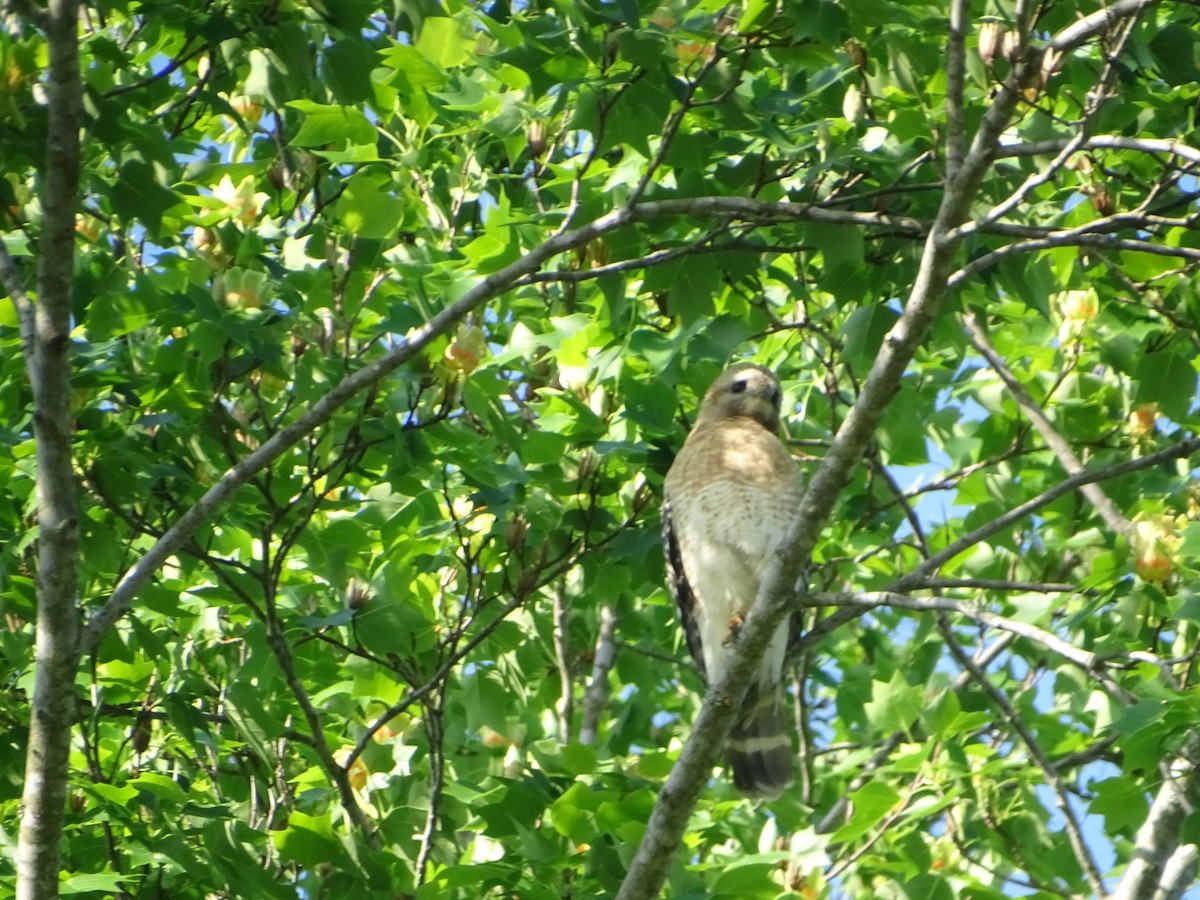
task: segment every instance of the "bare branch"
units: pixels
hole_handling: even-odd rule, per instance
[[[1077,860],[1095,897],[1103,898],[1108,896],[1102,876],[1084,838],[1082,829],[1057,770],[1022,717],[1013,707],[1007,696],[994,685],[980,666],[964,651],[949,625],[944,620],[939,622],[939,629],[952,655],[991,699],[1010,727],[1017,732],[1028,751],[1042,771],[1047,784],[1053,792],[1064,821],[1065,830]]]
[[[947,174],[948,180],[954,180],[961,165],[966,148],[966,132],[964,122],[964,88],[966,68],[966,36],[968,4],[963,0],[952,0],[948,22],[949,30],[946,51],[946,73],[947,81],[945,106],[947,125],[946,143]]]
[[[731,727],[733,716],[750,683],[750,675],[778,623],[788,613],[814,545],[846,482],[862,459],[868,443],[915,352],[937,316],[960,244],[950,233],[966,219],[993,152],[1019,101],[1021,82],[1030,76],[1031,62],[1018,64],[985,114],[955,178],[949,182],[925,246],[917,276],[901,316],[884,341],[859,394],[808,487],[780,555],[765,579],[721,679],[712,687],[693,725],[692,733],[662,791],[618,895],[618,900],[638,900],[658,896],[704,782]]]
[[[1102,149],[1116,149],[1138,151],[1146,153],[1173,155],[1194,163],[1200,163],[1200,150],[1176,140],[1129,137],[1114,135],[1093,135],[1085,139],[1077,149],[1081,150]],[[1065,147],[1072,143],[1075,139],[1058,139],[1031,143],[1003,145],[996,154],[1000,158],[1007,157],[1058,154]]]
[[[584,698],[584,706],[579,741],[584,744],[594,744],[598,734],[600,717],[608,698],[607,675],[613,664],[615,653],[615,638],[617,619],[611,605],[606,603],[600,607],[600,627],[594,651],[593,670]]]
[[[1015,591],[1045,593],[1074,592],[1080,589],[1076,585],[1065,583],[1039,582],[1031,582],[995,579],[945,578],[930,578],[923,581],[911,589],[928,589],[935,590],[960,588],[970,590]]]
[[[1172,446],[1140,458],[1127,460],[1095,470],[1085,470],[1072,476],[955,541],[888,586],[888,590],[902,593],[913,589],[953,558],[991,535],[1009,527],[1017,521],[1083,485],[1107,480],[1154,466],[1171,459],[1186,458],[1200,451],[1200,438],[1187,438]]]
[[[554,592],[553,613],[553,640],[557,666],[559,670],[560,696],[555,708],[557,717],[558,739],[564,744],[570,742],[573,713],[573,698],[574,690],[568,646],[568,624],[569,618],[568,605],[562,585]]]
[[[1191,886],[1191,877],[1181,877],[1189,871],[1194,874],[1196,867],[1196,847],[1192,845],[1180,846],[1180,837],[1184,820],[1194,809],[1193,784],[1194,773],[1189,769],[1185,774],[1166,780],[1158,790],[1146,819],[1138,830],[1131,859],[1112,896],[1112,900],[1138,900],[1143,897],[1158,900],[1181,896],[1179,888]]]
[[[1051,234],[1043,238],[1036,238],[1004,246],[974,259],[953,274],[949,282],[952,289],[960,286],[1007,257],[1039,250],[1074,246],[1095,248],[1108,251],[1123,250],[1179,258],[1195,263],[1200,262],[1200,250],[1182,247],[1172,247],[1140,240],[1117,238],[1110,235],[1095,233],[1094,222],[1087,226]],[[997,227],[994,223],[987,230],[991,231]]]
[[[1152,900],[1182,900],[1187,889],[1194,885],[1200,864],[1200,853],[1196,844],[1187,844],[1176,848],[1164,865],[1158,888]]]
[[[76,709],[75,684],[79,660],[78,564],[79,518],[72,448],[71,371],[72,286],[80,153],[79,138],[82,114],[78,44],[78,9],[76,0],[50,0],[43,24],[49,50],[48,121],[42,190],[43,220],[38,245],[38,291],[29,334],[29,301],[6,263],[5,281],[21,315],[27,367],[33,392],[38,532],[36,662],[17,853],[17,900],[39,900],[59,896],[59,845],[63,827],[72,732]]]
[[[1122,20],[1135,18],[1147,9],[1157,4],[1160,0],[1117,0],[1109,5],[1077,20],[1054,36],[1049,43],[1050,48],[1061,53],[1072,50],[1089,40],[1104,33]]]
[[[1103,655],[1077,647],[1055,634],[1032,624],[1002,616],[974,604],[943,597],[918,597],[890,592],[864,592],[856,593],[811,595],[800,600],[801,607],[837,606],[862,608],[866,611],[879,606],[944,613],[951,612],[996,629],[1008,632],[1038,643],[1089,673],[1101,679],[1112,693],[1126,700],[1129,695],[1103,673],[1103,663],[1110,659],[1122,658],[1152,664],[1169,675],[1169,664],[1153,654],[1143,651],[1132,651],[1122,654]]]
[[[443,692],[439,690],[432,695],[432,702],[426,704],[422,721],[427,736],[430,769],[429,806],[424,827],[420,836],[420,848],[416,864],[417,885],[425,884],[428,873],[428,868],[434,845],[434,840],[439,819],[445,772],[443,714]]]

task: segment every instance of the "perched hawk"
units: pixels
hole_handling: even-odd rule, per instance
[[[695,424],[666,477],[662,512],[664,547],[669,585],[680,612],[689,648],[708,685],[718,682],[741,623],[752,607],[769,564],[787,534],[801,498],[803,479],[780,435],[781,384],[770,370],[751,363],[733,365],[719,376],[706,393]],[[788,640],[787,621],[779,625],[762,659],[730,735],[726,754],[736,788],[749,798],[776,799],[793,780],[793,749],[785,721],[781,678]]]

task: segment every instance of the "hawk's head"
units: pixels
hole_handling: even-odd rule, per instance
[[[751,363],[739,363],[725,370],[711,385],[704,398],[696,424],[736,417],[745,417],[754,420],[773,433],[778,433],[780,425],[781,395],[780,384],[774,373],[763,366]]]

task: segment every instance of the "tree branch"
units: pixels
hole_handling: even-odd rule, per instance
[[[71,408],[71,291],[74,274],[75,217],[78,200],[81,110],[77,0],[51,0],[44,19],[45,37],[49,48],[48,121],[41,199],[44,212],[38,247],[38,294],[32,310],[32,341],[28,342],[29,303],[17,279],[12,295],[21,316],[27,367],[33,392],[38,532],[36,663],[17,855],[17,900],[45,900],[59,895],[59,846],[63,828],[72,730],[76,712],[75,681],[79,663],[78,546],[79,525],[72,449],[73,419]],[[6,285],[13,279],[11,261],[5,252]]]
[[[1128,137],[1116,135],[1094,135],[1085,139],[1077,149],[1081,150],[1102,149],[1116,149],[1172,155],[1182,158],[1194,163],[1200,163],[1200,150],[1175,140]],[[1050,140],[1030,143],[1004,145],[997,152],[997,158],[1009,157],[1056,154],[1075,140],[1071,138]]]
[[[559,670],[560,698],[555,707],[559,741],[564,744],[570,743],[574,702],[574,689],[568,647],[568,634],[569,608],[562,585],[554,593],[552,634],[557,666]]]
[[[966,653],[944,619],[939,620],[939,629],[952,655],[991,699],[1010,727],[1015,730],[1040,768],[1063,816],[1065,829],[1071,846],[1094,896],[1098,898],[1107,897],[1107,891],[1098,867],[1089,850],[1080,825],[1057,770],[1021,716],[1013,707],[1007,696],[991,683],[983,669]]]
[[[814,595],[801,599],[801,607],[818,607],[829,606],[862,608],[864,612],[879,606],[941,613],[952,612],[995,629],[1008,632],[1038,643],[1079,667],[1089,674],[1099,677],[1114,695],[1128,701],[1130,696],[1103,673],[1103,664],[1110,659],[1123,658],[1151,664],[1165,672],[1169,672],[1169,663],[1144,650],[1120,654],[1104,655],[1077,647],[1054,633],[1034,625],[997,614],[974,604],[943,597],[916,597],[887,591]]]
[[[780,555],[773,562],[721,679],[711,687],[696,719],[691,734],[661,792],[641,842],[618,893],[618,900],[640,900],[657,896],[680,843],[703,784],[730,729],[735,712],[746,691],[752,671],[778,623],[788,613],[814,545],[843,488],[862,459],[869,442],[901,380],[906,367],[937,316],[960,243],[950,232],[965,220],[996,147],[1019,101],[1021,84],[1029,78],[1032,62],[1028,59],[1017,65],[985,114],[955,178],[949,181],[926,243],[916,279],[901,316],[886,337],[858,396],[806,491]]]
[[[585,692],[581,727],[579,739],[582,744],[594,744],[598,734],[600,717],[608,698],[607,676],[613,664],[615,653],[615,638],[617,618],[610,604],[604,603],[600,610],[600,626],[594,651],[593,669],[590,680]]]
[[[427,737],[430,769],[429,806],[424,827],[420,836],[420,848],[416,865],[417,884],[422,885],[426,882],[436,834],[444,785],[445,768],[443,716],[444,698],[443,690],[433,692],[432,701],[424,704],[425,711],[422,720]]]
[[[1106,480],[1154,466],[1168,460],[1188,457],[1200,451],[1200,438],[1187,438],[1172,446],[1140,458],[1127,460],[1097,470],[1086,470],[1068,478],[946,546],[914,569],[888,586],[887,590],[902,593],[915,589],[928,576],[936,572],[951,559],[980,542],[1082,485]]]
[[[1030,422],[1039,433],[1069,476],[1076,476],[1084,472],[1084,467],[1068,443],[1055,429],[1042,409],[1033,399],[1008,367],[989,339],[975,312],[970,310],[962,316],[972,342],[1003,382]],[[1125,533],[1130,527],[1130,523],[1095,482],[1080,485],[1080,491],[1092,504],[1110,529],[1119,534]]]
[[[966,148],[966,131],[964,123],[964,97],[967,13],[968,4],[963,0],[951,0],[948,24],[949,28],[946,51],[946,70],[947,82],[945,108],[946,116],[946,152],[948,180],[953,180],[961,166]]]
[[[1189,769],[1185,774],[1166,780],[1158,790],[1147,817],[1137,832],[1130,861],[1110,900],[1139,900],[1145,898],[1164,900],[1181,895],[1180,887],[1190,886],[1191,877],[1182,877],[1189,871],[1194,874],[1196,867],[1196,845],[1180,846],[1180,834],[1185,819],[1193,810],[1193,772]]]
[[[1125,20],[1135,18],[1147,9],[1157,4],[1160,0],[1117,0],[1107,6],[1079,19],[1055,35],[1049,42],[1049,48],[1062,53],[1072,50],[1089,40],[1103,34],[1115,24]]]
[[[473,288],[435,314],[426,325],[411,332],[404,343],[343,379],[288,425],[283,427],[223,474],[127,572],[102,608],[91,617],[83,631],[82,652],[92,654],[103,636],[128,610],[139,590],[171,555],[242,486],[298,442],[330,420],[337,411],[356,395],[408,362],[475,309],[508,290],[555,257],[611,231],[656,218],[686,215],[736,218],[762,223],[809,220],[851,224],[857,221],[886,224],[892,220],[886,215],[830,211],[811,204],[777,203],[733,197],[701,197],[638,204],[613,211],[582,227],[555,235],[504,268],[481,279]]]

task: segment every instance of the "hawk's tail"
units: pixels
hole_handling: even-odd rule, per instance
[[[750,689],[738,718],[732,729],[727,746],[727,757],[735,787],[744,795],[753,799],[775,800],[793,782],[793,750],[784,722],[782,690],[778,687],[763,692],[757,684]]]

